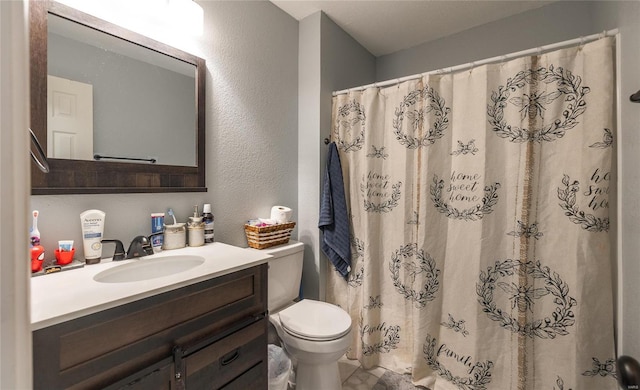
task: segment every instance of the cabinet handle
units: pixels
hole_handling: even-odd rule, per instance
[[[234,361],[239,358],[240,353],[238,348],[232,352],[220,358],[220,362],[221,366],[225,366],[228,365]]]
[[[175,382],[174,380],[175,389],[180,390],[185,390],[186,388],[185,379],[183,375],[184,370],[183,361],[183,357],[184,353],[183,349],[179,346],[175,346],[173,349],[174,371],[174,376]],[[174,388],[174,386],[171,387]]]

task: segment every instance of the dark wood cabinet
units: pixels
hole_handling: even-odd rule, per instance
[[[267,265],[263,264],[119,306],[90,315],[38,330],[33,332],[34,358],[34,388],[39,389],[94,389],[98,388],[121,389],[226,389],[242,388],[267,389]]]

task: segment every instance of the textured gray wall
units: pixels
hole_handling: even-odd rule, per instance
[[[332,91],[373,82],[375,75],[375,58],[350,36],[340,28],[325,14],[318,12],[300,21],[299,62],[299,142],[298,159],[299,169],[298,178],[300,218],[299,222],[299,239],[306,244],[302,284],[304,297],[324,299],[325,279],[327,268],[327,261],[320,249],[321,236],[317,227],[320,201],[320,184],[324,176],[327,148],[323,141],[330,136]]]
[[[426,43],[388,55],[379,57],[377,63],[377,80],[381,81],[459,65],[503,55],[594,33],[592,26],[593,10],[590,2],[572,1],[562,1],[505,19],[483,25],[434,41]]]
[[[270,207],[277,204],[286,205],[294,209],[294,219],[297,219],[297,66],[298,22],[268,2],[233,2],[203,1],[204,17],[204,34],[195,42],[184,42],[196,50],[183,49],[204,58],[207,63],[206,112],[206,175],[207,193],[31,196],[31,207],[40,211],[39,227],[45,247],[51,257],[59,239],[74,239],[79,249],[81,241],[79,214],[86,209],[97,208],[106,212],[105,236],[122,240],[127,243],[136,235],[150,233],[150,213],[173,207],[180,221],[186,221],[194,204],[211,203],[216,223],[216,240],[239,246],[247,246],[242,224],[250,218],[270,216]]]

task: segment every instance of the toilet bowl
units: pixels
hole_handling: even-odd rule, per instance
[[[332,304],[305,299],[274,314],[270,314],[270,321],[274,326],[287,352],[296,362],[296,390],[341,390],[341,384],[338,361],[346,352],[351,342],[352,333],[351,318],[344,310]]]
[[[300,287],[304,246],[301,242],[291,241],[287,244],[259,250],[274,257],[268,261],[268,298],[269,318],[275,329],[285,350],[295,363],[295,376],[296,390],[341,390],[341,384],[338,361],[348,349],[352,339],[352,322],[348,313],[336,305],[309,299],[297,301]]]

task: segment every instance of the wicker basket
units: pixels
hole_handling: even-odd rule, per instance
[[[287,243],[290,239],[291,233],[295,226],[296,222],[291,222],[287,223],[260,227],[245,224],[244,226],[248,244],[251,248],[262,249]]]

